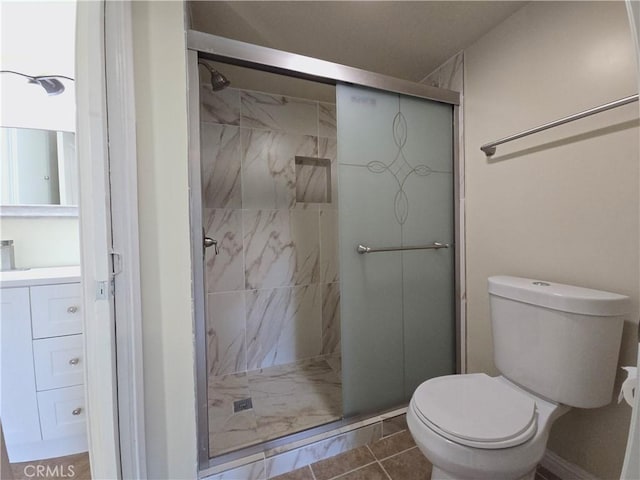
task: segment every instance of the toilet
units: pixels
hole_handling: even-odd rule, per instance
[[[544,454],[550,430],[554,421],[572,408],[597,408],[611,403],[624,317],[629,311],[629,298],[622,295],[578,287],[510,276],[495,276],[488,279],[495,364],[501,375],[494,377],[479,373],[437,377],[424,382],[414,392],[407,411],[407,424],[418,447],[433,465],[431,480],[533,480],[536,468]]]

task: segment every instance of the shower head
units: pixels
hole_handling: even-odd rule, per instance
[[[223,75],[219,72],[206,63],[200,61],[199,64],[204,66],[211,74],[211,85],[213,91],[219,91],[229,86],[231,82]]]

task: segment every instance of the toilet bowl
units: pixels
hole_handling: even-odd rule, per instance
[[[536,467],[544,454],[551,425],[557,418],[567,412],[570,408],[531,394],[503,377],[490,377],[484,374],[471,374],[438,377],[421,384],[414,394],[407,411],[407,424],[418,447],[434,466],[431,478],[435,480],[454,479],[495,480],[534,479]]]
[[[408,427],[419,449],[433,464],[431,480],[534,480],[537,465],[543,457],[552,423],[572,407],[597,408],[608,404],[611,400],[624,317],[629,309],[629,297],[612,293],[518,277],[497,276],[489,278],[489,288],[495,365],[502,375],[494,378],[482,373],[436,377],[422,383],[413,394],[407,413]]]

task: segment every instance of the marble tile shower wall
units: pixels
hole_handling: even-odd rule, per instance
[[[204,208],[204,227],[207,235],[219,241],[219,255],[209,249],[206,253],[207,323],[207,358],[209,377],[253,370],[339,352],[340,344],[337,224],[336,143],[336,105],[231,88],[215,93],[204,83],[201,87],[201,144]],[[314,158],[328,159],[314,164]]]

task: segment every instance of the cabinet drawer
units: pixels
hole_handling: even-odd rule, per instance
[[[43,440],[53,439],[82,434],[86,432],[86,416],[84,386],[74,386],[65,388],[46,391],[37,393],[41,428]]]
[[[30,287],[33,338],[43,338],[64,335],[78,334],[82,332],[81,291],[80,282],[71,284],[65,284]]]
[[[36,383],[36,387],[38,391],[83,384],[84,380],[83,335],[70,336],[33,340],[33,349]]]

